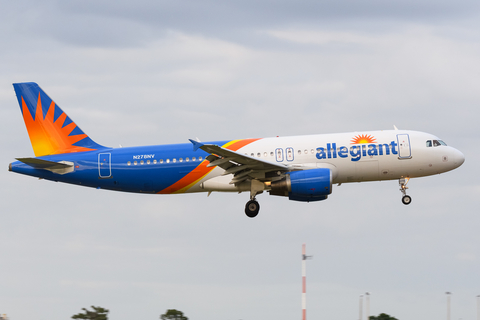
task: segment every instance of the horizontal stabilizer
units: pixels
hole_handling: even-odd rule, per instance
[[[62,174],[68,173],[74,171],[74,163],[66,161],[56,162],[35,158],[16,158],[16,160],[20,161],[34,168],[47,170],[55,173]]]
[[[20,161],[33,167],[39,169],[48,169],[46,168],[55,169],[62,169],[64,168],[73,166],[73,163],[71,164],[56,162],[45,160],[34,158],[16,158],[16,160]]]

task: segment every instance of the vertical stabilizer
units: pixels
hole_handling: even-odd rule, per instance
[[[36,83],[31,82],[29,83],[17,83],[13,84],[20,107],[35,155],[37,157],[47,155],[66,153],[89,151],[100,149],[104,147],[96,143],[87,136],[68,116]]]

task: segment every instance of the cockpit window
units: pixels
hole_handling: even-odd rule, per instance
[[[441,140],[433,140],[433,146],[435,147],[442,146],[440,145],[446,146],[446,144]],[[430,146],[428,145],[429,141],[427,141],[427,146]]]
[[[426,143],[426,147],[433,147],[431,146],[435,147],[443,145],[443,146],[447,146],[446,143],[441,140],[427,140]]]

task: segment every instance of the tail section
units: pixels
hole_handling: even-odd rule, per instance
[[[87,136],[61,109],[36,83],[31,82],[29,83],[17,83],[13,84],[31,142],[36,157],[47,155],[76,152],[89,151],[100,149],[104,147],[96,143]]]

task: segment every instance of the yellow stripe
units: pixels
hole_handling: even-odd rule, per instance
[[[213,168],[210,170],[204,175],[195,181],[184,187],[172,193],[175,193],[173,194],[181,193],[185,193],[185,192],[196,184],[206,176],[213,170]],[[227,143],[222,146],[224,148],[226,148],[231,145],[239,141],[241,141],[241,139],[237,140],[233,140]],[[204,161],[206,161],[205,159]]]

